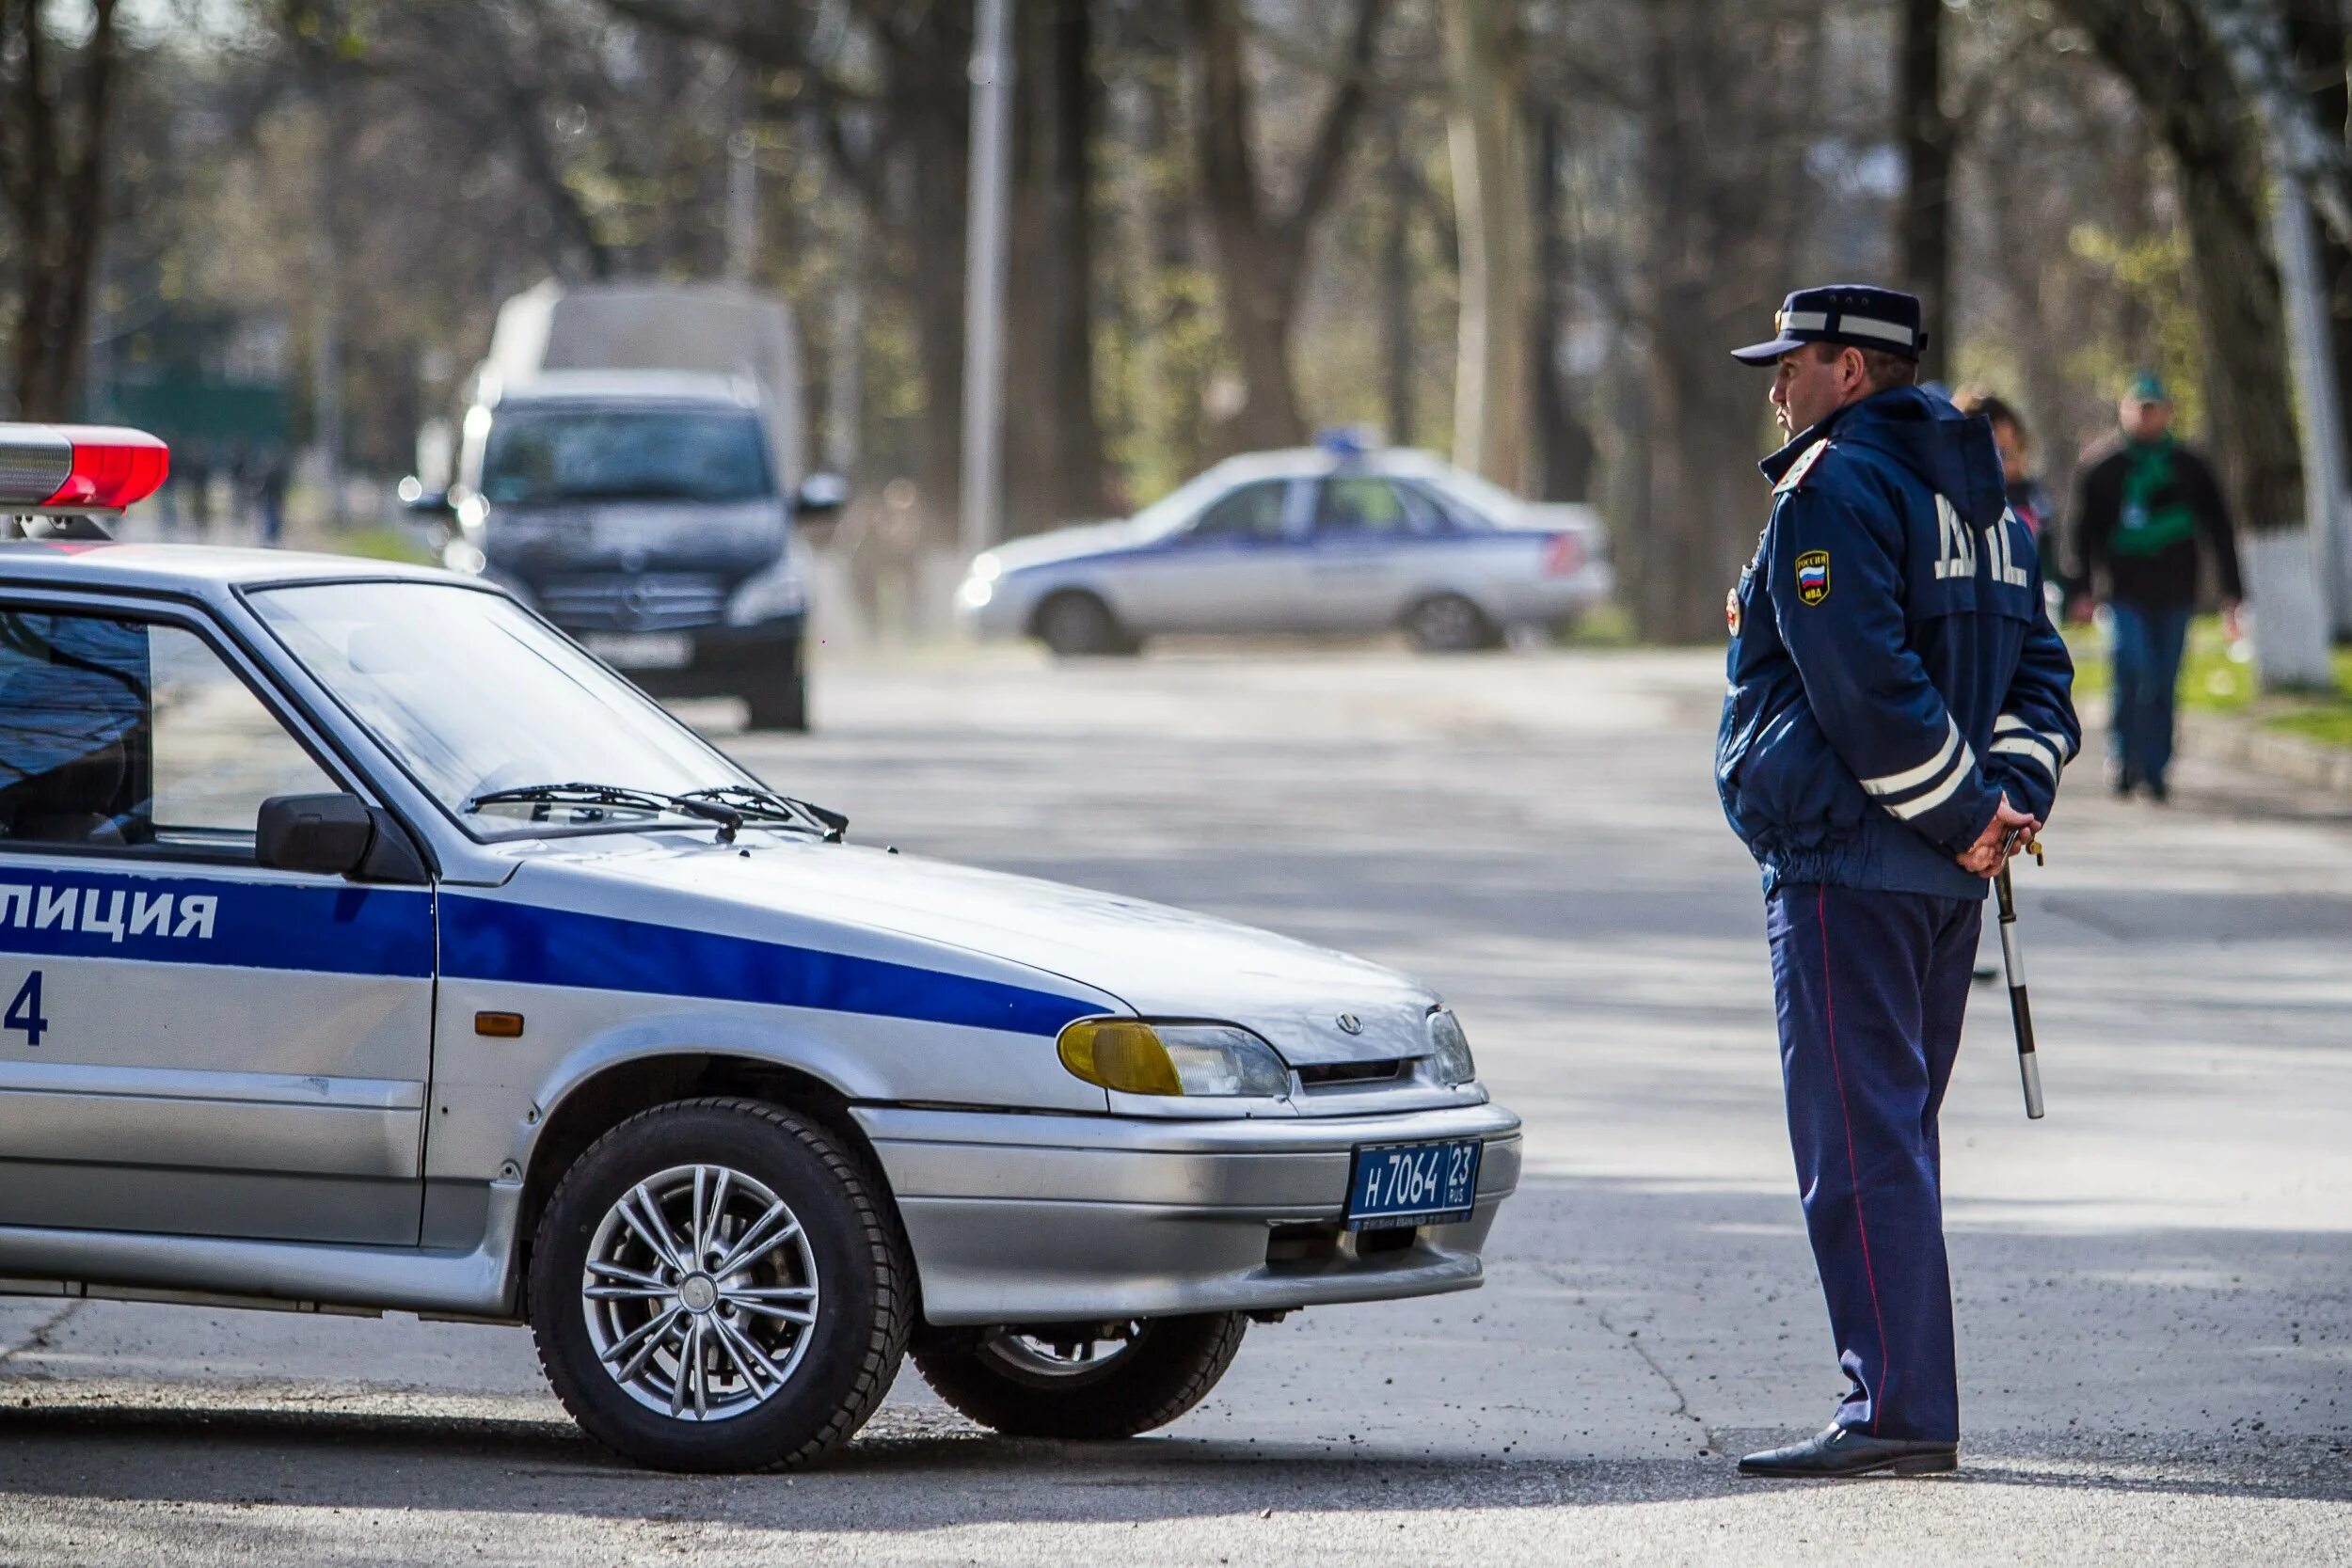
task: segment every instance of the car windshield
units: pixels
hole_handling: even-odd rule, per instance
[[[604,408],[521,405],[500,408],[488,434],[479,489],[493,505],[536,505],[577,501],[639,499],[722,502],[759,499],[774,494],[761,420],[751,409]]]
[[[622,791],[671,797],[718,787],[757,787],[757,783],[620,677],[501,594],[453,585],[410,580],[288,585],[255,592],[251,603],[294,656],[440,803],[480,838],[509,837],[560,828],[708,827],[707,816],[656,800],[633,803],[540,798],[483,801],[484,796],[588,780]]]

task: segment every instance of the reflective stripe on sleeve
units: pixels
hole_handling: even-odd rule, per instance
[[[1958,760],[1943,782],[1934,788],[1914,799],[1899,802],[1887,802],[1887,809],[1903,820],[1913,819],[1944,803],[1953,797],[1966,779],[1976,761],[1972,749],[1963,743],[1959,746]]]
[[[1866,792],[1874,796],[1884,796],[1898,794],[1929,783],[1940,776],[1956,752],[1965,749],[1957,726],[1947,714],[1947,736],[1941,748],[1928,762],[1899,773],[1859,780]]]
[[[2054,784],[2058,782],[2061,767],[2058,755],[2041,736],[2030,735],[2012,735],[1997,740],[1991,747],[1991,752],[2022,756],[2039,763]]]

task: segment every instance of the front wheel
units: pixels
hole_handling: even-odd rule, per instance
[[[828,1133],[783,1107],[741,1099],[707,1099],[658,1106],[620,1123],[580,1157],[554,1191],[537,1230],[529,1273],[529,1314],[543,1366],[560,1400],[591,1437],[632,1462],[673,1471],[721,1472],[808,1463],[846,1441],[873,1413],[898,1372],[911,1324],[912,1272],[893,1217],[873,1177]]]
[[[1168,1424],[1199,1404],[1229,1369],[1245,1334],[1248,1320],[1235,1312],[1105,1323],[992,1328],[943,1333],[917,1346],[913,1356],[925,1380],[946,1402],[977,1422],[1009,1435],[1070,1439],[1122,1439]]]
[[[1140,642],[1125,631],[1109,607],[1093,594],[1080,591],[1066,591],[1053,595],[1037,610],[1035,632],[1058,657],[1080,657],[1130,655],[1139,651]]]

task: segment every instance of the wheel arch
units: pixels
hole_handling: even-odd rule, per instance
[[[717,1096],[734,1096],[783,1106],[810,1118],[867,1169],[903,1236],[895,1193],[869,1140],[850,1111],[850,1095],[806,1064],[729,1048],[684,1044],[612,1055],[582,1068],[557,1090],[537,1100],[528,1149],[520,1159],[523,1185],[516,1228],[516,1278],[528,1274],[530,1250],[548,1202],[564,1175],[597,1139],[634,1115],[665,1104]]]
[[[1117,595],[1099,578],[1091,575],[1054,581],[1035,593],[1023,617],[1022,635],[1033,639],[1042,637],[1041,622],[1046,607],[1056,600],[1074,596],[1093,599],[1104,609],[1118,627],[1125,631],[1129,626],[1129,616]]]

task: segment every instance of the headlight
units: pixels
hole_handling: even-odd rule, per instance
[[[1003,568],[1000,560],[992,553],[983,553],[973,560],[968,570],[968,575],[971,579],[980,582],[993,582],[1002,576]]]
[[[1290,1092],[1290,1072],[1269,1045],[1249,1031],[1229,1024],[1154,1024],[1134,1020],[1110,1019],[1075,1022],[1062,1030],[1057,1046],[1061,1061],[1073,1074],[1090,1084],[1125,1093],[1165,1096],[1279,1098]]]
[[[1458,1020],[1449,1009],[1439,1008],[1428,1015],[1428,1030],[1436,1069],[1440,1082],[1447,1086],[1455,1086],[1475,1080],[1476,1070],[1470,1048]]]
[[[958,600],[964,607],[973,610],[984,609],[993,597],[993,583],[990,580],[974,576],[964,579],[958,589]]]
[[[806,607],[806,588],[796,562],[788,552],[772,566],[744,581],[729,601],[725,618],[728,626],[740,627],[802,612]]]

